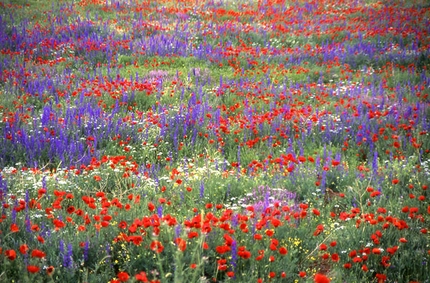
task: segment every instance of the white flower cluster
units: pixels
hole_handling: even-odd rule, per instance
[[[427,180],[430,181],[430,160],[425,160],[421,162],[422,173],[423,171],[424,173],[424,175],[427,176]]]

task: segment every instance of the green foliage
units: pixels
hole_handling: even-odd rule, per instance
[[[427,91],[429,57],[423,46],[429,42],[406,34],[386,34],[376,37],[361,31],[348,31],[346,23],[374,19],[361,11],[387,12],[413,5],[410,1],[390,1],[390,9],[383,3],[353,3],[367,9],[317,2],[285,1],[264,5],[247,1],[201,2],[149,1],[95,1],[63,2],[22,0],[2,3],[3,35],[11,36],[15,27],[28,33],[39,24],[37,44],[22,36],[23,53],[8,54],[21,48],[13,40],[3,43],[1,52],[0,109],[1,152],[0,199],[2,214],[0,221],[0,282],[135,282],[139,281],[170,282],[247,282],[260,280],[276,282],[313,282],[316,273],[324,274],[334,282],[382,282],[376,276],[389,278],[384,282],[427,282],[429,270],[429,155]],[[173,36],[187,46],[186,53],[159,55],[140,47],[157,37]],[[70,44],[65,47],[39,48],[43,43],[66,39],[63,30],[70,30]],[[293,32],[278,32],[278,23],[288,27]],[[379,24],[384,27],[392,24],[382,17]],[[51,79],[44,85],[37,84],[42,77]],[[61,146],[75,149],[56,147],[62,141],[74,141]],[[33,95],[39,88],[45,91],[39,95]],[[29,265],[41,269],[32,273]],[[81,156],[76,155],[79,148],[84,149]]]

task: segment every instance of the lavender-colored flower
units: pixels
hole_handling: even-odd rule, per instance
[[[110,255],[111,247],[109,243],[107,243],[105,248],[106,252],[106,256],[107,254],[105,262],[108,263],[110,262]]]
[[[373,155],[372,166],[374,176],[376,176],[378,172],[378,152],[375,150]]]
[[[63,258],[65,253],[64,248],[64,241],[61,239],[59,242],[59,250],[61,256],[62,254]]]
[[[28,188],[25,192],[25,201],[26,205],[25,207],[26,211],[28,211],[30,202],[30,197]]]
[[[154,81],[167,78],[169,75],[169,73],[167,71],[163,70],[154,70],[152,71],[151,71],[146,75],[144,79],[150,81]]]
[[[270,199],[270,195],[269,191],[265,191],[267,192],[264,194],[263,211],[266,211],[267,208],[269,208],[270,202],[269,197]]]
[[[67,247],[67,253],[63,258],[63,266],[67,268],[72,268],[73,266],[73,247],[71,243],[69,243]]]
[[[235,240],[234,239],[231,245],[231,260],[230,262],[233,267],[233,269],[235,269],[237,264],[237,244]]]
[[[2,202],[7,194],[7,186],[6,181],[3,180],[1,174],[0,175],[0,202],[1,200]]]
[[[324,169],[321,174],[321,178],[320,187],[322,193],[325,194],[326,189],[327,177],[327,173]]]
[[[90,243],[89,241],[86,241],[84,245],[83,253],[83,257],[84,261],[87,261],[88,259],[88,255]]]
[[[263,213],[269,208],[273,207],[276,202],[280,205],[285,205],[289,206],[294,205],[296,196],[296,194],[287,190],[278,188],[271,188],[267,186],[261,186],[257,188],[252,192],[248,194],[243,198],[238,201],[238,204],[243,207],[253,206],[255,213],[259,214]]]
[[[160,216],[160,219],[163,215],[163,209],[162,205],[161,205],[157,207],[157,214],[159,218]]]
[[[11,219],[13,223],[16,223],[17,211],[15,210],[17,209],[12,209],[11,215]],[[18,207],[18,203],[16,199],[14,205],[14,208],[17,207]]]
[[[185,196],[183,191],[180,191],[180,196],[182,203],[185,199]]]
[[[25,216],[25,221],[26,231],[30,233],[31,231],[32,233],[31,225],[31,221],[30,216],[27,210]]]
[[[232,217],[232,219],[231,223],[233,228],[235,229],[238,225],[239,220],[239,216],[240,215],[236,214]]]
[[[200,198],[204,198],[204,190],[205,192],[204,184],[205,183],[201,182],[200,187]]]

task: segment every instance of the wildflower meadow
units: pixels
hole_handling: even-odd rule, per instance
[[[423,0],[0,0],[0,282],[111,282],[201,282],[325,282],[430,283],[430,5]]]

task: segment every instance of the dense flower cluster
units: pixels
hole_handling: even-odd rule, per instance
[[[63,0],[45,5],[31,1],[0,4],[0,281],[39,282],[223,282],[430,282],[430,215],[429,194],[430,119],[429,112],[430,67],[429,8],[418,1],[269,1],[170,1]]]

